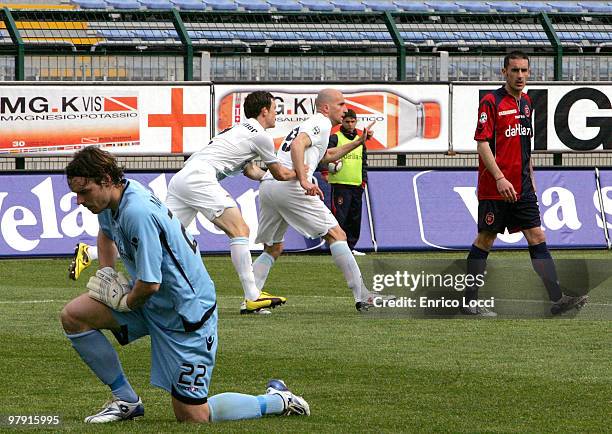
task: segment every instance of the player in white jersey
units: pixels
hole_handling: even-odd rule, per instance
[[[269,173],[263,177],[260,187],[260,202],[259,229],[256,242],[265,244],[264,251],[254,263],[255,278],[258,287],[262,288],[274,262],[282,253],[284,235],[289,224],[304,236],[314,239],[321,237],[329,244],[331,253],[335,263],[342,271],[353,294],[357,310],[367,310],[371,303],[373,296],[364,285],[359,268],[346,242],[346,235],[329,209],[324,205],[322,192],[317,185],[313,183],[313,173],[319,162],[326,163],[337,160],[359,146],[364,145],[367,138],[371,137],[369,130],[372,124],[367,127],[361,137],[342,147],[327,149],[332,126],[340,124],[347,109],[342,93],[334,89],[324,89],[318,93],[315,102],[317,113],[290,132],[277,154],[282,165],[289,169],[295,170],[298,179],[287,182],[277,182]],[[304,163],[309,170],[305,170]]]
[[[241,173],[254,180],[260,180],[266,172],[253,163],[254,158],[260,157],[274,178],[280,180],[295,179],[295,171],[282,166],[275,155],[273,138],[264,130],[275,126],[276,114],[276,105],[272,93],[256,90],[245,97],[244,110],[247,120],[218,134],[204,147],[189,158],[182,169],[169,182],[166,205],[186,228],[200,211],[206,218],[226,233],[230,239],[231,258],[242,285],[245,299],[241,305],[240,313],[270,313],[265,309],[286,303],[286,297],[275,296],[262,291],[255,284],[249,247],[249,229],[240,212],[235,201],[219,183],[224,178]],[[76,280],[81,272],[97,257],[97,249],[91,248],[85,244],[79,242],[70,269],[70,277]]]
[[[180,171],[170,180],[166,202],[168,207],[184,225],[188,226],[199,212],[227,234],[230,239],[231,258],[242,285],[245,299],[241,306],[240,313],[262,312],[263,309],[286,303],[286,298],[272,295],[263,291],[255,285],[249,243],[249,228],[243,218],[235,201],[219,183],[224,178],[241,173],[254,180],[260,180],[266,172],[253,163],[254,158],[260,157],[274,178],[280,180],[295,179],[296,172],[281,165],[275,155],[273,138],[264,130],[275,127],[276,106],[273,96],[268,92],[258,91],[250,93],[245,99],[244,110],[247,120],[220,133],[211,140],[208,145],[191,156]]]

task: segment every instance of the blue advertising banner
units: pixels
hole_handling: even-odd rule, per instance
[[[439,249],[467,249],[476,235],[477,200],[476,195],[476,172],[472,170],[446,171],[372,171],[369,175],[369,187],[374,230],[380,250]],[[98,229],[97,217],[82,207],[77,207],[75,195],[71,193],[62,174],[45,174],[25,175],[3,174],[0,178],[0,256],[69,255],[78,241],[94,244]],[[557,170],[536,172],[536,180],[543,226],[549,246],[560,248],[605,248],[604,224],[612,229],[612,171],[601,171],[601,186],[604,220],[597,192],[594,170]],[[254,243],[257,231],[258,183],[241,176],[224,180],[222,185],[235,198],[250,229],[251,249],[260,251],[263,247]],[[228,237],[199,214],[188,230],[196,235],[202,252],[227,252],[229,248]],[[127,175],[148,187],[161,199],[165,199],[171,173],[139,173]],[[289,228],[285,241],[287,250],[296,251],[316,249],[321,246],[321,240],[308,240]],[[511,234],[499,234],[496,246],[504,248],[524,247],[526,243],[521,233]],[[365,204],[364,206],[361,237],[357,249],[373,249]]]
[[[76,195],[70,191],[63,174],[31,175],[0,175],[0,256],[34,256],[41,255],[50,256],[71,254],[77,241],[95,245],[98,231],[97,217],[85,208],[76,205]],[[258,183],[241,176],[223,180],[223,186],[237,202],[250,229],[251,249],[260,250],[264,247],[254,243],[257,232]],[[199,214],[187,230],[195,235],[202,252],[229,252],[229,240],[225,234]],[[166,197],[168,184],[173,173],[138,173],[126,174],[128,178],[136,180],[149,188],[163,201]],[[290,227],[285,237],[286,249],[292,251],[302,251],[319,247],[323,241],[306,239]]]
[[[416,173],[411,178],[422,248],[451,249],[463,249],[470,246],[477,233],[476,223],[478,206],[476,191],[477,175],[476,171],[427,171]],[[605,247],[605,240],[601,223],[597,223],[598,207],[594,170],[546,170],[535,173],[537,191],[543,228],[547,238],[547,244],[552,247]],[[503,248],[524,247],[528,244],[521,232],[511,234],[507,232],[499,235],[495,246]]]

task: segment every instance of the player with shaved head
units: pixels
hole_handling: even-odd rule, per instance
[[[277,181],[268,173],[262,179],[260,187],[260,203],[259,228],[256,242],[265,244],[264,251],[253,264],[256,283],[259,289],[263,287],[272,266],[283,250],[284,235],[289,224],[305,237],[313,239],[321,237],[329,244],[331,253],[335,263],[342,271],[353,294],[357,311],[367,310],[371,306],[374,296],[364,285],[360,270],[348,246],[346,235],[331,212],[322,202],[323,194],[314,181],[313,173],[318,164],[337,160],[364,143],[372,124],[366,128],[362,137],[340,148],[327,149],[332,127],[341,123],[347,109],[343,94],[339,90],[327,88],[320,91],[316,97],[315,104],[317,112],[307,120],[293,129],[287,136],[277,154],[279,162],[287,168],[295,170],[297,179],[293,181]]]

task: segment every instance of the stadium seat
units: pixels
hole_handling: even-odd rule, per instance
[[[525,40],[530,42],[537,41],[539,42],[544,41],[549,41],[548,37],[544,31],[519,31],[515,33],[516,37],[520,40]]]
[[[500,42],[513,41],[515,40],[516,33],[513,31],[492,31],[488,32],[485,32],[485,36],[487,40],[491,40]]]
[[[177,39],[178,35],[174,29],[133,29],[129,31],[131,31],[134,37],[146,40],[158,40]]]
[[[236,11],[238,8],[238,4],[231,0],[203,0],[212,10],[219,11]],[[251,3],[256,3],[257,1],[255,0]]]
[[[268,3],[278,11],[301,11],[304,7],[295,0],[268,0]]]
[[[521,12],[522,8],[514,2],[506,1],[495,1],[493,2],[487,2],[487,4],[493,8],[498,12],[507,12],[512,13]]]
[[[99,29],[95,31],[99,36],[107,39],[108,40],[129,40],[134,39],[134,34],[132,30],[122,29]]]
[[[585,39],[593,43],[599,43],[612,42],[612,32],[590,32],[584,31],[586,32],[582,32],[585,37]]]
[[[457,31],[459,32],[454,32],[455,39],[459,40],[468,41],[477,41],[486,40],[487,36],[486,32],[476,31]]]
[[[470,1],[458,1],[454,3],[463,9],[464,9],[468,12],[478,12],[476,13],[485,12],[490,12],[491,10],[490,6],[486,3]]]
[[[232,32],[223,30],[200,30],[194,31],[188,30],[188,34],[192,40],[231,40],[236,39],[236,35]]]
[[[327,1],[323,0],[300,0],[300,3],[311,11],[319,11],[323,12],[328,11],[332,11],[336,8]]]
[[[255,11],[266,12],[270,10],[270,5],[266,1],[262,0],[236,0],[236,4],[243,7],[246,10],[251,11]]]
[[[102,0],[71,0],[72,3],[82,9],[105,9],[107,8],[107,4]]]
[[[305,41],[328,41],[334,38],[327,32],[317,31],[309,31],[307,32],[302,32],[302,35]]]
[[[388,11],[393,12],[398,10],[398,8],[392,1],[380,0],[364,0],[364,4],[373,11],[378,12],[383,12]]]
[[[357,0],[331,0],[331,3],[342,11],[353,12],[365,11],[366,7],[361,1]]]
[[[237,30],[233,32],[236,38],[243,41],[263,41],[267,40],[272,39],[267,33],[262,31],[244,30]]]
[[[271,31],[265,33],[274,41],[294,41],[305,40],[304,36],[301,32],[285,31]]]
[[[590,12],[599,13],[612,13],[612,4],[605,2],[585,1],[578,4],[586,10]]]
[[[400,35],[404,41],[413,42],[423,42],[429,39],[431,39],[427,33],[423,32],[410,31],[408,32],[400,32]]]
[[[439,12],[459,12],[460,8],[457,4],[449,2],[437,1],[428,1],[424,3],[431,7],[434,11]]]
[[[373,31],[369,32],[360,32],[364,37],[363,39],[374,41],[391,41],[392,39],[391,34],[387,32],[381,31]]]
[[[182,10],[205,10],[206,8],[206,4],[199,0],[172,0],[172,3],[177,7]]]
[[[139,1],[133,0],[106,0],[106,3],[116,9],[127,9],[131,10],[136,9],[140,9],[141,7],[140,3],[137,2]]]
[[[561,2],[548,2],[548,5],[560,12],[582,13],[584,11],[583,7],[574,2],[568,1]]]
[[[395,0],[394,3],[398,8],[406,12],[427,12],[431,10],[431,8],[422,2],[416,2],[404,0]]]
[[[533,1],[524,1],[518,3],[521,7],[529,12],[552,12],[553,8],[549,5],[545,3],[541,2]]]
[[[168,0],[139,0],[140,4],[148,9],[153,10],[170,10],[174,7],[172,3]]]

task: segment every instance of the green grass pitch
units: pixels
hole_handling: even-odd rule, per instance
[[[66,301],[84,291],[84,286],[94,267],[85,271],[77,283],[67,280],[68,259],[0,260],[0,415],[60,415],[63,425],[48,431],[161,433],[190,432],[394,433],[401,432],[609,432],[612,406],[612,329],[610,320],[554,319],[524,320],[497,320],[373,318],[355,312],[351,294],[329,256],[287,255],[274,266],[267,284],[270,292],[288,296],[288,303],[267,316],[239,316],[241,290],[229,256],[205,257],[205,263],[217,286],[219,308],[219,348],[210,391],[211,395],[227,391],[260,394],[269,378],[283,378],[295,392],[304,396],[311,405],[312,417],[269,417],[259,420],[222,423],[200,428],[175,422],[168,394],[149,384],[149,342],[146,338],[118,350],[126,374],[145,403],[145,417],[137,421],[105,426],[85,426],[82,418],[98,410],[110,394],[81,361],[64,336],[57,316]],[[589,257],[610,260],[607,252],[555,252],[555,257]],[[388,254],[388,258],[462,257],[466,254],[427,254]],[[512,259],[527,252],[496,253],[492,256]],[[17,432],[14,428],[3,427],[0,431]],[[612,300],[599,300],[604,307]]]

